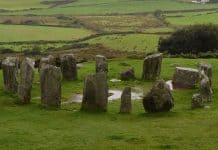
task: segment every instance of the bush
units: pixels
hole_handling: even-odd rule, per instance
[[[13,50],[9,48],[0,48],[0,54],[9,54],[14,53],[14,50]]]
[[[213,25],[209,24],[211,25],[197,25],[185,27],[181,29],[179,29],[173,33],[167,38],[161,38],[159,42],[159,46],[158,48],[160,52],[167,52],[174,55],[177,54],[197,54],[202,52],[205,53],[205,52],[218,50],[218,26]]]

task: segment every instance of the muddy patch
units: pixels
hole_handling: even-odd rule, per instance
[[[122,90],[115,89],[111,89],[110,91],[109,89],[109,95],[108,100],[110,101],[119,100],[121,96],[122,92]],[[132,95],[132,100],[141,100],[143,97],[143,92],[142,88],[133,88],[132,90],[131,97]],[[69,101],[62,102],[62,104],[80,103],[82,102],[83,95],[81,94],[74,94],[76,95],[72,95],[68,100]]]

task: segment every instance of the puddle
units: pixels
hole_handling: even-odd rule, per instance
[[[121,98],[122,91],[120,90],[115,89],[111,89],[110,91],[109,89],[109,94],[110,96],[108,98],[109,101],[112,101],[117,100]],[[132,88],[132,92],[131,94],[132,100],[141,100],[143,97],[143,90],[140,88]],[[72,96],[71,96],[68,101],[62,102],[62,104],[78,103],[81,103],[82,101],[83,95],[81,94],[76,94]]]
[[[169,86],[169,87],[171,91],[175,90],[173,88],[172,80],[170,80],[165,83]]]

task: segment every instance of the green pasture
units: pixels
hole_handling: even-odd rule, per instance
[[[26,14],[47,15],[63,14],[68,15],[97,15],[116,14],[140,13],[147,12],[153,12],[157,10],[170,11],[194,10],[201,9],[211,9],[218,8],[218,4],[206,4],[204,5],[191,3],[183,2],[176,0],[99,0],[95,1],[85,0],[81,0],[65,5],[58,6],[53,8],[36,10],[27,10],[15,12],[0,13],[3,14],[10,14],[15,15]]]
[[[19,105],[15,103],[16,99],[16,95],[11,95],[5,92],[3,88],[2,72],[0,72],[0,134],[0,149],[15,149],[19,150],[32,149],[81,149],[116,149],[120,150],[125,149],[152,149],[156,150],[171,149],[183,150],[188,149],[196,150],[203,149],[216,149],[218,146],[218,109],[216,100],[218,88],[217,84],[218,80],[218,59],[212,59],[202,60],[198,59],[167,59],[163,60],[163,67],[161,77],[166,80],[171,79],[176,65],[182,66],[195,67],[198,62],[205,61],[210,62],[213,66],[213,79],[214,101],[210,104],[205,104],[210,107],[194,110],[190,109],[191,98],[193,93],[197,92],[197,89],[185,90],[175,90],[173,93],[175,100],[175,105],[172,111],[167,113],[159,113],[149,114],[144,111],[141,101],[133,101],[133,112],[130,114],[119,114],[119,109],[120,101],[109,102],[108,112],[104,113],[90,113],[80,112],[80,104],[63,104],[61,109],[57,111],[51,111],[41,108],[40,105],[38,74],[36,74],[33,86],[33,98],[31,104],[25,105]],[[119,60],[109,60],[109,79],[119,77],[119,72],[127,67],[122,65],[123,62],[135,67],[137,80],[133,81],[114,83],[109,82],[110,88],[122,89],[126,86],[139,87],[143,87],[146,93],[150,89],[153,83],[149,82],[145,82],[140,80],[142,68],[142,60],[121,59]],[[95,62],[84,63],[84,65],[79,71],[79,77],[78,81],[70,81],[72,82],[63,81],[62,86],[62,100],[65,101],[72,95],[78,93],[82,93],[83,83],[84,77],[90,73],[94,73],[95,69]]]
[[[44,8],[49,7],[40,3],[44,0],[1,0],[0,3],[0,9],[11,10],[20,10],[34,8]]]
[[[0,38],[0,42],[5,42],[32,41],[44,41],[65,40],[73,40],[83,38],[92,34],[93,34],[93,32],[86,29],[80,28],[67,28],[57,27],[37,26],[15,25],[0,25],[0,34],[1,32]]]
[[[180,13],[170,14],[166,16],[166,21],[175,26],[193,25],[196,24],[207,24],[211,23],[214,24],[218,24],[218,12],[216,11],[214,12],[200,12],[184,13]]]
[[[153,34],[120,34],[116,35],[108,35],[102,36],[86,41],[92,44],[94,44],[98,43],[110,48],[117,50],[130,51],[142,51],[147,53],[156,51],[157,49],[158,43],[160,36],[161,35]]]

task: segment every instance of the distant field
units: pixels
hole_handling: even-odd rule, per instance
[[[159,35],[151,34],[129,34],[125,35],[109,35],[103,36],[93,39],[89,40],[88,42],[92,44],[98,43],[102,44],[107,47],[117,50],[132,51],[142,51],[147,53],[156,51],[157,50],[158,42],[160,37]]]
[[[115,14],[119,14],[138,13],[149,12],[153,12],[156,10],[171,11],[188,10],[205,9],[218,8],[218,4],[205,4],[205,5],[190,3],[182,2],[175,0],[99,0],[95,1],[85,0],[79,0],[75,2],[65,5],[63,5],[49,9],[36,10],[22,11],[17,12],[1,13],[2,14],[12,14],[16,15],[21,14],[27,14],[48,15],[60,14],[77,15],[98,15]]]
[[[187,25],[200,24],[205,24],[209,23],[218,24],[218,12],[195,12],[191,13],[179,13],[171,14],[166,17],[166,21],[170,23],[171,24],[179,26]]]
[[[44,0],[1,0],[0,3],[0,9],[13,10],[19,10],[33,8],[44,8],[48,7],[48,5],[44,5],[40,3]]]
[[[16,25],[0,25],[0,31],[1,35],[0,38],[0,42],[5,42],[24,41],[35,41],[44,40],[48,41],[59,40],[73,40],[85,37],[90,35],[93,33],[90,31],[85,29],[75,28],[68,28],[54,27],[38,26],[34,26]]]
[[[149,15],[121,15],[101,16],[77,16],[76,18],[82,23],[86,26],[95,30],[103,32],[124,32],[135,31],[139,31],[143,32],[146,28],[151,28],[151,27],[155,28],[156,27],[160,27],[165,26],[164,22],[156,17],[152,14],[147,14]]]

